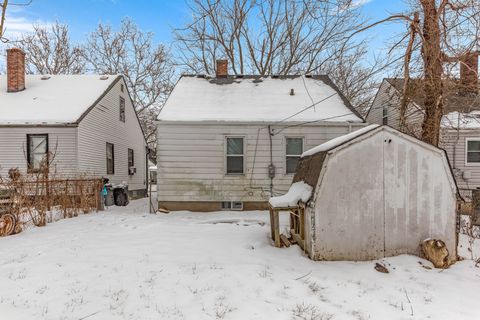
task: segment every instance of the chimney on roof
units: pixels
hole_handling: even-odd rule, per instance
[[[25,53],[21,49],[17,48],[7,49],[7,92],[16,92],[21,91],[25,89]]]
[[[226,78],[228,75],[228,60],[223,59],[220,59],[216,60],[216,77],[219,78]]]
[[[478,85],[478,60],[479,54],[478,50],[473,52],[466,53],[461,59],[460,68],[460,83],[462,87],[462,91],[466,93],[477,93],[479,88]]]

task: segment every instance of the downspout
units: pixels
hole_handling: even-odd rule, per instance
[[[273,162],[273,157],[272,140],[272,136],[271,127],[269,124],[268,126],[269,141],[270,151],[270,163],[268,169],[269,176],[270,180],[270,197],[273,197],[273,180],[275,176],[275,168]]]

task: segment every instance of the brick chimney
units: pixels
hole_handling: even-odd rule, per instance
[[[16,92],[21,91],[25,89],[25,53],[21,49],[17,48],[7,49],[7,92]]]
[[[478,58],[479,54],[477,50],[476,52],[471,52],[466,54],[461,58],[460,69],[460,81],[462,88],[461,88],[463,92],[470,92],[477,93],[479,88],[478,85]]]
[[[228,60],[220,59],[218,60],[216,60],[216,77],[219,78],[226,78],[228,75]]]

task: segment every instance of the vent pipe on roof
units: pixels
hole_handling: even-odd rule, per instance
[[[16,92],[21,91],[25,89],[25,53],[21,49],[17,48],[7,49],[7,92]]]
[[[222,59],[218,59],[220,60],[216,60],[216,77],[219,78],[226,78],[228,75],[228,60]]]

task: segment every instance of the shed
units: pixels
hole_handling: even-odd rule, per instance
[[[369,260],[402,254],[420,255],[420,243],[427,238],[435,238],[443,240],[446,244],[452,261],[456,258],[455,214],[457,188],[444,150],[430,145],[387,126],[372,125],[346,135],[336,138],[303,153],[297,167],[293,183],[304,182],[313,188],[310,199],[301,205],[305,208],[303,217],[293,216],[294,224],[304,222],[303,240],[299,242],[313,260]],[[269,204],[275,204],[274,197]]]

